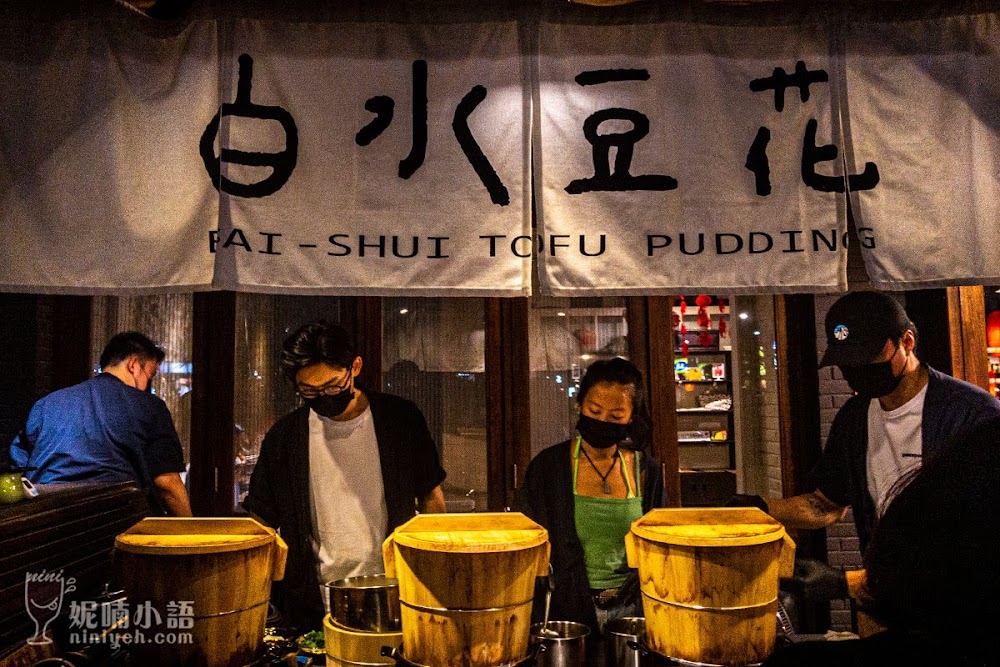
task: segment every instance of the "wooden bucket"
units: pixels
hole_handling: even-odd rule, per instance
[[[773,651],[776,632],[776,614],[779,577],[792,575],[795,546],[780,523],[756,508],[654,509],[634,522],[625,540],[629,567],[638,567],[647,631],[647,641],[651,649],[667,657],[712,665],[747,665],[760,663]]]
[[[528,656],[531,611],[536,576],[547,575],[550,547],[546,530],[520,513],[471,513],[467,514],[428,514],[418,516],[397,528],[383,545],[386,575],[398,579],[404,657],[408,662],[437,667],[491,667],[519,662]]]
[[[142,632],[146,642],[131,644],[132,663],[153,667],[241,667],[252,662],[261,648],[272,581],[283,577],[288,547],[274,531],[249,518],[147,518],[116,537],[115,545],[115,567],[128,599],[130,612],[134,615],[138,607],[147,604],[158,613],[160,622],[146,629],[138,629],[132,624],[133,633]],[[188,601],[192,614],[185,618],[178,615],[178,603]],[[163,633],[162,641],[157,640],[158,633]]]
[[[402,632],[370,632],[351,629],[337,623],[328,613],[324,618],[325,649],[327,656],[327,665],[344,665],[348,667],[374,665],[396,665],[395,660],[381,655],[382,647],[398,648],[402,640]]]

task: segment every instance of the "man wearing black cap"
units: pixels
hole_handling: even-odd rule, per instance
[[[862,552],[867,546],[871,531],[895,492],[894,485],[907,474],[937,454],[948,440],[993,417],[1000,416],[1000,402],[981,388],[936,371],[918,360],[914,352],[918,332],[900,304],[887,294],[875,292],[854,292],[841,297],[828,311],[825,321],[827,345],[820,367],[836,365],[856,395],[849,399],[835,417],[823,454],[809,477],[814,491],[789,498],[755,498],[772,516],[791,528],[823,528],[841,519],[852,506]],[[846,583],[840,575],[837,588],[827,597],[847,597]]]

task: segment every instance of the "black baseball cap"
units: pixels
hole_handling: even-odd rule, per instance
[[[871,363],[881,353],[888,339],[897,340],[914,326],[903,308],[897,300],[885,293],[866,291],[849,293],[836,301],[829,310],[825,319],[827,347],[819,367],[832,365],[843,366],[861,366]]]

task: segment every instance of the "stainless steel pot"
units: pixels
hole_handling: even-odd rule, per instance
[[[541,623],[532,625],[530,631],[533,638],[541,643],[541,649],[538,654],[537,661],[538,667],[587,667],[586,640],[590,632],[589,627],[583,624],[567,621],[549,621],[544,629],[552,632],[542,633],[543,628]]]
[[[638,642],[645,639],[645,619],[637,617],[624,617],[608,621],[604,628],[605,640],[605,655],[607,667],[644,667],[651,663],[638,650],[629,646],[629,642]]]
[[[366,632],[396,632],[400,630],[400,616],[398,580],[382,575],[367,575],[347,578],[325,584],[328,595],[331,617],[337,623],[346,628]]]

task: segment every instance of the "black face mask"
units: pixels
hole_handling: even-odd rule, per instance
[[[333,418],[342,414],[354,398],[355,394],[352,388],[331,396],[323,395],[314,398],[304,399],[305,405],[321,416],[328,418]]]
[[[595,448],[604,449],[615,445],[629,437],[629,425],[602,421],[581,414],[576,425],[576,429],[585,442]]]
[[[901,383],[903,376],[902,370],[898,376],[893,374],[892,365],[892,358],[887,361],[858,367],[840,367],[841,373],[851,388],[861,396],[868,398],[878,398],[892,393]]]

